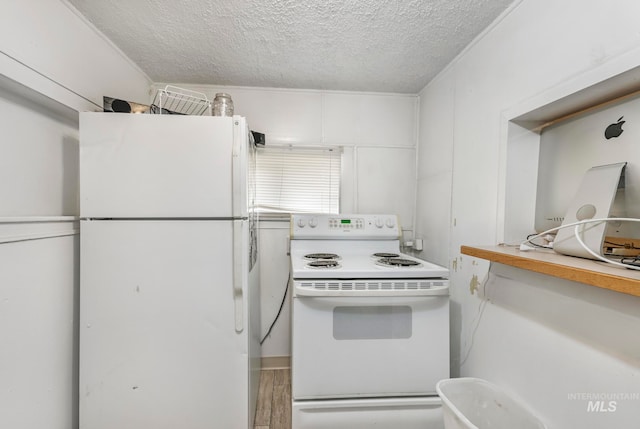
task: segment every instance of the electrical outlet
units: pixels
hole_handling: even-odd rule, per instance
[[[416,239],[414,244],[413,248],[418,251],[422,251],[423,249],[423,239]]]

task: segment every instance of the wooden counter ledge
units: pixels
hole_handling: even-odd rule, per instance
[[[631,295],[640,296],[640,271],[620,268],[602,262],[557,254],[553,250],[539,249],[528,251],[521,251],[516,247],[496,245],[498,246],[461,246],[461,253],[470,256],[560,278],[578,282]]]

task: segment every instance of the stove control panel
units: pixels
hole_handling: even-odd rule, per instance
[[[337,215],[325,214],[293,214],[291,218],[291,239],[398,239],[400,235],[400,227],[396,215],[341,214]]]
[[[364,229],[364,220],[361,218],[329,218],[329,228],[332,229]]]

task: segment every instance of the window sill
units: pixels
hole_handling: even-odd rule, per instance
[[[501,246],[461,246],[461,253],[470,256],[560,278],[578,282],[597,287],[635,296],[640,296],[640,271],[628,270],[607,265],[606,263],[558,254],[550,250],[540,249],[524,252],[515,247]]]

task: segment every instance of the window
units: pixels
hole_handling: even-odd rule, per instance
[[[341,150],[337,148],[275,147],[266,147],[257,149],[256,164],[256,209],[262,213],[289,213],[300,212],[339,213],[339,200],[341,161]]]

